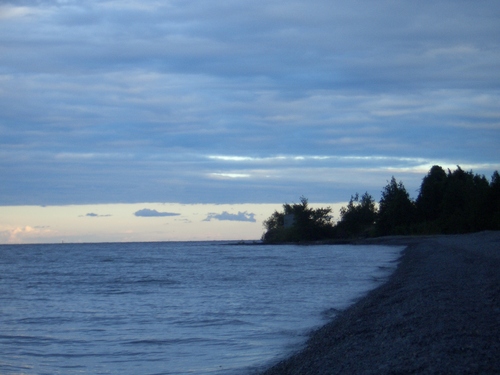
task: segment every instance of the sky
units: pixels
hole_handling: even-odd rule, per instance
[[[260,238],[263,220],[284,203],[298,202],[301,196],[333,206],[348,201],[351,195],[368,191],[376,200],[392,175],[403,182],[412,197],[416,197],[422,179],[434,164],[453,170],[457,165],[489,177],[500,168],[500,2],[496,0],[371,1],[305,0],[288,1],[194,0],[164,1],[142,0],[0,0],[0,243],[67,241],[123,241]]]

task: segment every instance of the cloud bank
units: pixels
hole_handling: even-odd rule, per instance
[[[237,214],[233,214],[226,212],[228,211],[223,211],[223,212],[219,214],[215,213],[209,213],[205,219],[202,221],[210,221],[213,219],[221,221],[237,221],[252,222],[256,222],[255,215],[254,213],[248,213],[247,211],[243,212],[239,211]]]
[[[286,1],[174,1],[130,0],[118,3],[112,0],[52,1],[4,1],[0,6],[0,168],[0,205],[166,202],[199,203],[289,202],[302,194],[315,201],[347,200],[353,192],[368,190],[376,195],[392,174],[415,190],[432,164],[453,167],[457,164],[489,175],[499,167],[498,148],[500,125],[500,28],[498,4],[494,1],[439,0],[418,2],[309,0]]]
[[[161,212],[156,211],[158,210],[144,208],[135,212],[134,215],[138,217],[162,217],[179,216],[180,214],[181,213]]]
[[[51,230],[49,226],[33,226],[25,225],[27,226],[2,228],[4,230],[0,230],[0,243],[22,243],[34,241],[35,243],[41,239],[54,235],[53,231]]]

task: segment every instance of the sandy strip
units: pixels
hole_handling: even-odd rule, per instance
[[[268,370],[264,375],[289,374],[305,375],[338,374],[480,374],[500,373],[500,232],[483,232],[478,234],[416,238],[389,238],[371,241],[378,244],[410,245],[405,251],[399,266],[387,283],[371,292],[364,298],[340,314],[330,323],[313,333],[305,349]]]

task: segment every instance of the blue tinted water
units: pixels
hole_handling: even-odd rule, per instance
[[[219,375],[253,373],[299,348],[305,341],[310,330],[326,322],[334,309],[342,309],[384,280],[396,266],[402,247],[364,246],[249,246],[205,242],[168,243],[130,243],[27,245],[0,246],[0,374],[214,374]]]

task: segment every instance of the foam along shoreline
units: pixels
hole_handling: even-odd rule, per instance
[[[363,243],[394,245],[407,245],[397,269],[385,284],[372,291],[365,297],[335,317],[333,321],[314,332],[303,350],[265,371],[263,375],[294,374],[298,375],[345,374],[374,374],[415,373],[424,374],[447,373],[459,374],[472,373],[500,373],[500,287],[500,231],[462,235],[415,237],[390,237],[365,241]]]

